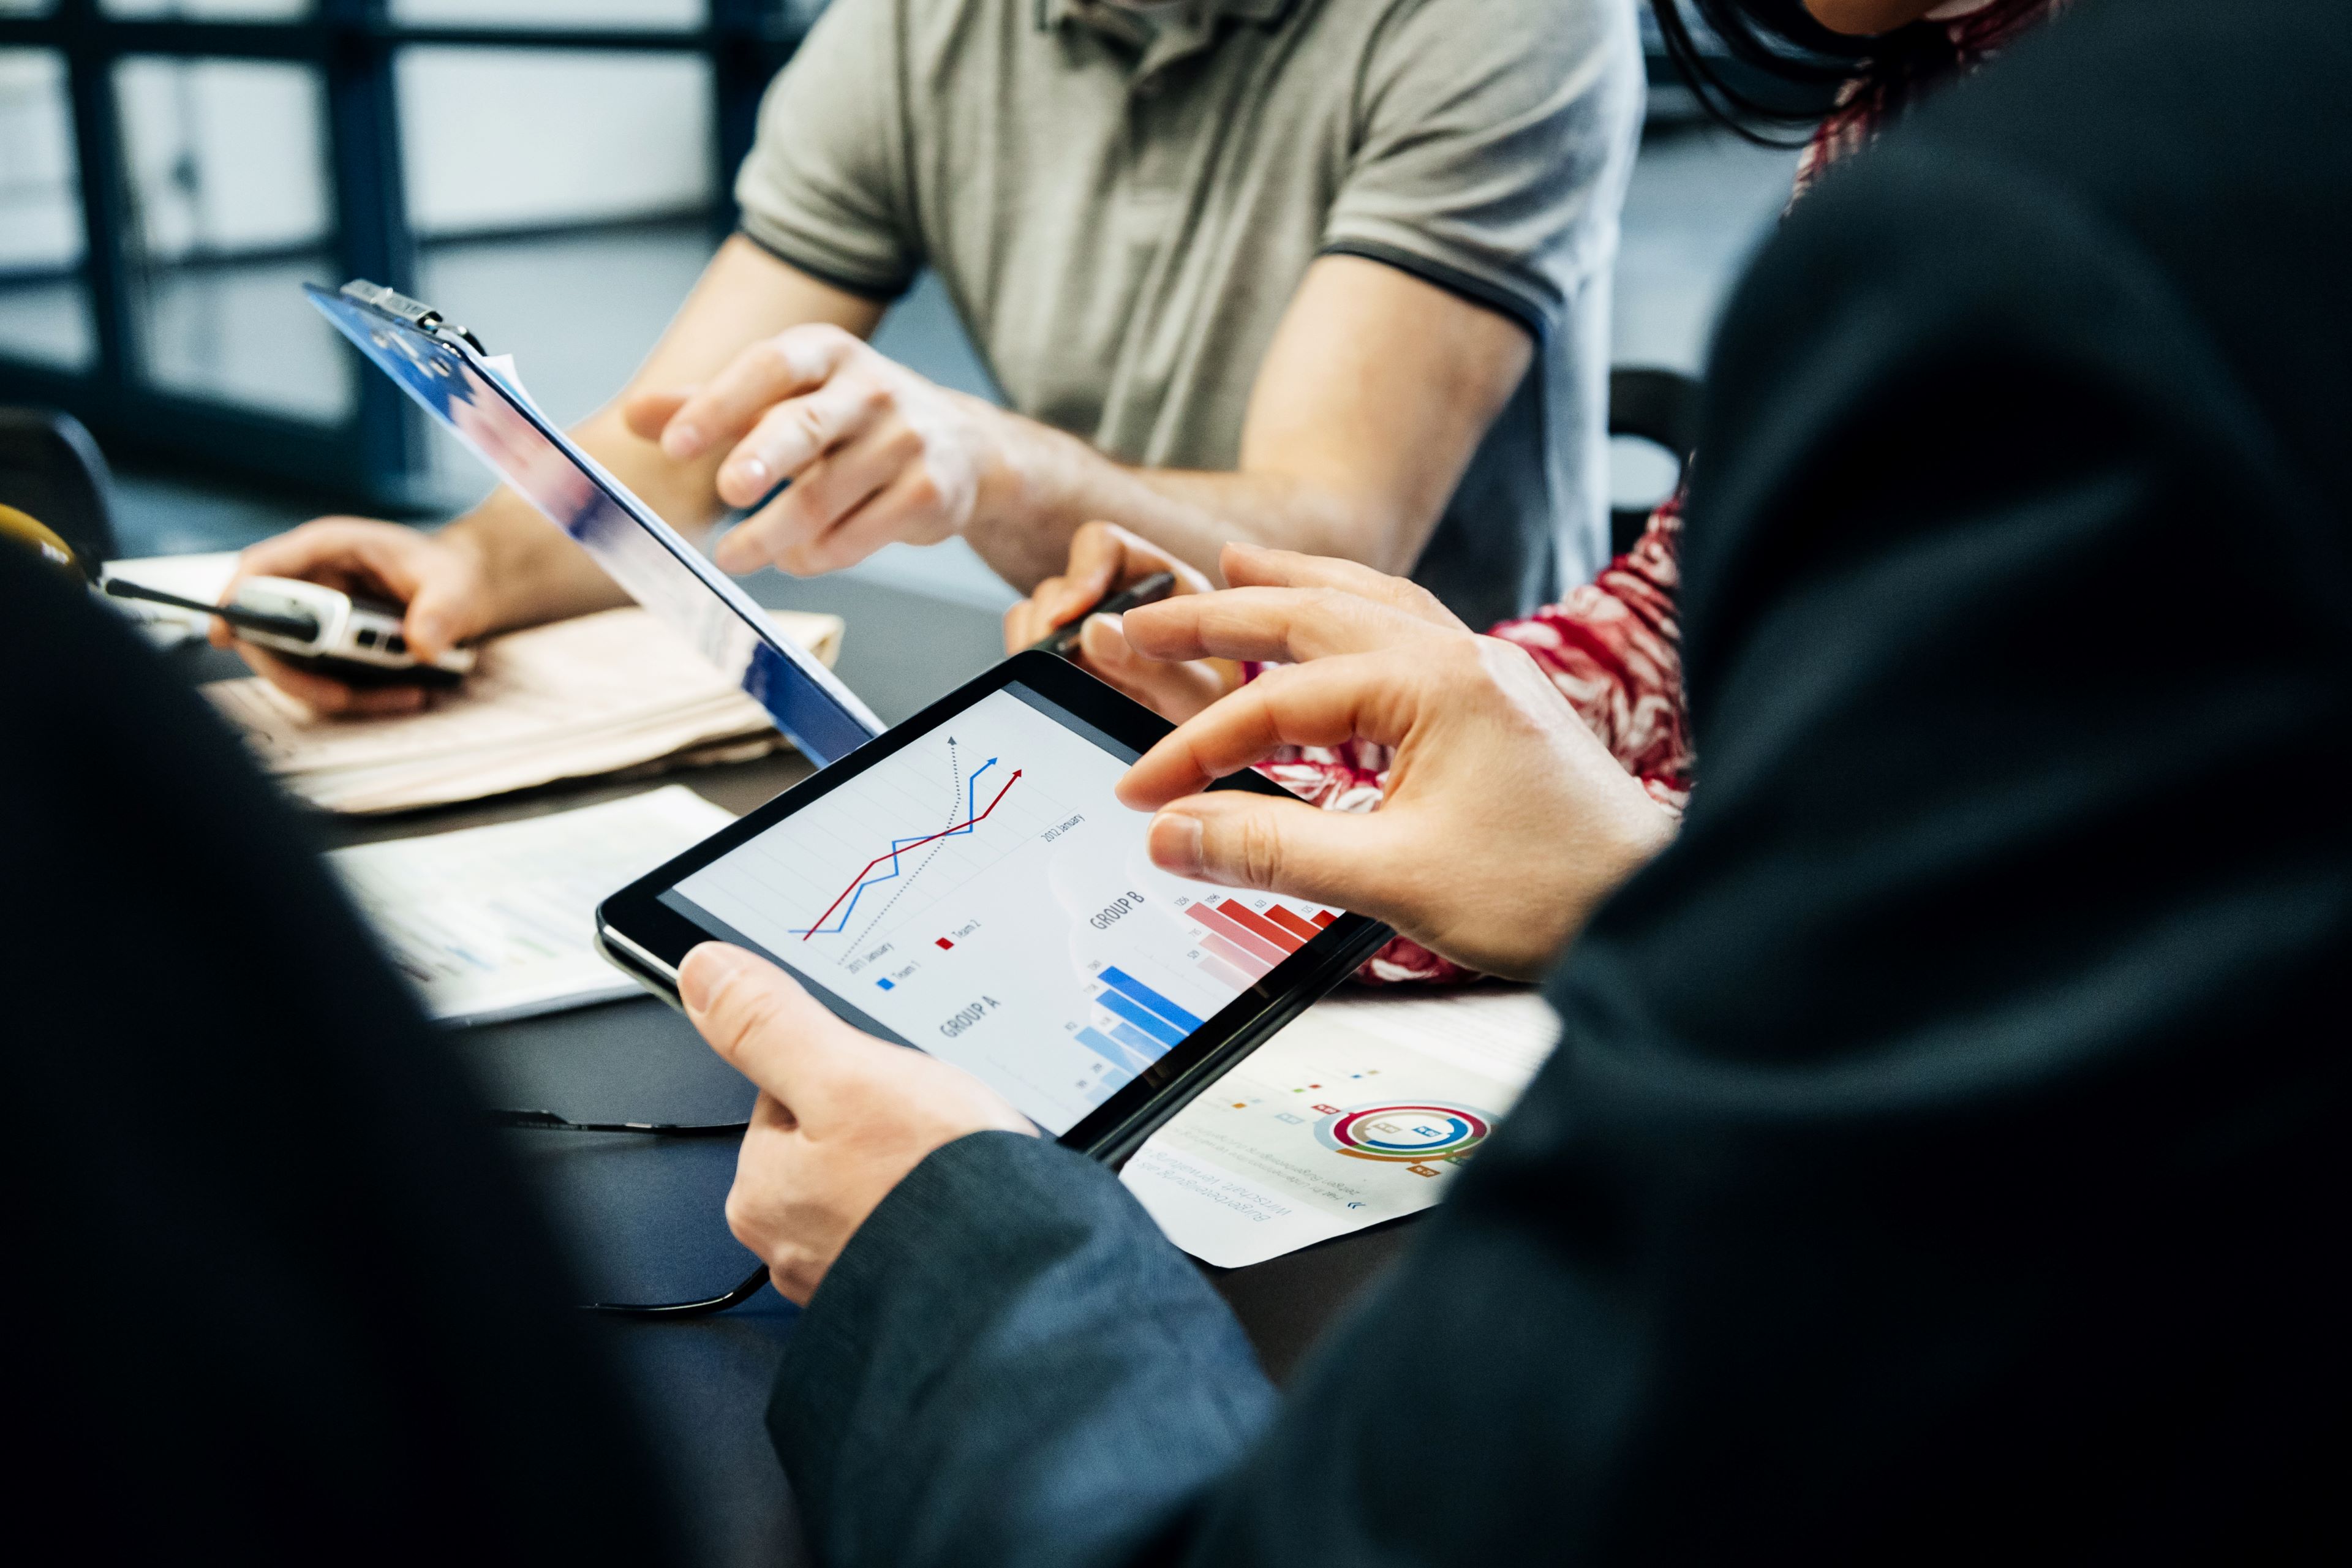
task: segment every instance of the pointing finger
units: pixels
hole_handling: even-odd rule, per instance
[[[1118,784],[1118,799],[1134,809],[1155,809],[1264,759],[1285,745],[1336,745],[1354,738],[1394,745],[1410,731],[1418,707],[1416,681],[1420,661],[1414,650],[1394,650],[1384,654],[1350,656],[1273,671],[1223,697],[1162,739],[1129,769]],[[1131,638],[1138,611],[1125,617]]]
[[[1368,599],[1447,630],[1470,630],[1425,588],[1409,579],[1383,574],[1357,562],[1286,551],[1236,542],[1224,546],[1220,567],[1230,586],[1328,588]]]
[[[889,402],[888,387],[870,375],[851,374],[838,376],[770,407],[730,454],[717,475],[717,493],[730,506],[751,506],[769,493],[781,479],[800,478],[812,464],[869,428]]]
[[[1293,663],[1382,648],[1433,634],[1437,628],[1383,603],[1332,588],[1245,587],[1173,598],[1129,612],[1126,634],[1140,654],[1164,660],[1214,658]]]
[[[744,350],[708,384],[697,389],[669,418],[661,432],[662,451],[674,461],[689,461],[722,444],[740,440],[775,404],[822,385],[864,347],[860,340],[838,328],[814,324],[791,329]]]

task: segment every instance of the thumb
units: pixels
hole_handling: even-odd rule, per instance
[[[418,562],[403,619],[403,629],[414,653],[428,662],[462,642],[488,631],[487,596],[478,574],[467,562],[434,550]]]
[[[860,1038],[805,991],[792,975],[751,952],[720,942],[703,942],[690,952],[679,969],[679,992],[689,1020],[719,1056],[802,1120],[828,1101],[827,1086],[842,1068],[845,1051]]]
[[[1381,816],[1329,812],[1300,801],[1235,791],[1222,791],[1184,797],[1160,810],[1149,828],[1148,849],[1154,865],[1174,874],[1234,887],[1285,893],[1350,910],[1376,911],[1383,856],[1379,846],[1390,834]]]

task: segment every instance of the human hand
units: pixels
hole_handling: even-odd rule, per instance
[[[688,1017],[716,1051],[760,1089],[725,1210],[735,1237],[766,1262],[778,1292],[805,1305],[853,1235],[888,1193],[932,1151],[974,1131],[1007,1131],[1035,1134],[1036,1129],[981,1080],[937,1058],[876,1039],[845,1024],[777,966],[737,947],[709,942],[690,951],[679,970],[679,989]]]
[[[276,576],[316,582],[343,592],[406,605],[402,633],[419,659],[433,660],[457,644],[492,630],[493,609],[482,555],[461,531],[431,533],[383,521],[341,516],[319,519],[245,550],[221,602],[234,598],[237,585],[251,576]],[[405,712],[423,707],[428,694],[419,683],[359,688],[301,668],[261,647],[237,639],[225,621],[209,622],[209,638],[215,647],[233,647],[255,671],[323,714],[352,715]]]
[[[1003,618],[1007,654],[1020,651],[1076,618],[1108,594],[1165,571],[1176,580],[1171,596],[1209,592],[1213,585],[1198,569],[1124,528],[1103,521],[1083,524],[1073,535],[1065,574],[1041,581],[1029,597],[1010,608]],[[1100,679],[1172,721],[1186,719],[1241,682],[1239,668],[1225,661],[1205,660],[1164,663],[1141,658],[1125,640],[1116,616],[1094,616],[1080,629],[1076,661]]]
[[[1531,979],[1543,972],[1601,901],[1672,838],[1674,821],[1609,754],[1522,648],[1415,616],[1394,605],[1336,589],[1253,587],[1147,605],[1126,616],[1125,636],[1144,656],[1173,660],[1208,656],[1286,662],[1189,720],[1133,765],[1118,789],[1125,805],[1156,812],[1147,840],[1153,862],[1180,876],[1294,895],[1375,916],[1433,952],[1486,973]],[[1303,803],[1238,792],[1196,793],[1286,744],[1333,745],[1359,738],[1395,748],[1381,808],[1367,816],[1326,812]]]
[[[675,462],[688,463],[732,444],[716,475],[717,494],[730,507],[752,507],[785,479],[793,484],[722,539],[712,557],[725,570],[742,574],[771,563],[800,576],[845,568],[892,542],[935,543],[966,529],[1003,469],[1004,416],[983,401],[942,388],[882,355],[852,333],[827,324],[808,324],[790,329],[742,351],[711,382],[698,387],[638,393],[622,405],[625,423]]]

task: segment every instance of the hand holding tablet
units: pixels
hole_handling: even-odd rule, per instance
[[[961,1065],[1066,1146],[1117,1163],[1223,1070],[1350,973],[1388,934],[1374,921],[1301,900],[1217,889],[1160,871],[1145,850],[1149,817],[1118,804],[1114,790],[1129,764],[1171,728],[1162,720],[1062,660],[1034,652],[1016,657],[608,900],[598,911],[599,940],[610,958],[674,1002],[686,953],[713,939],[758,953],[793,974],[824,1006],[862,1032]],[[1279,787],[1244,773],[1217,787],[1282,795]]]

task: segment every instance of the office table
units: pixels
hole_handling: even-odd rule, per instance
[[[787,1564],[805,1561],[788,1489],[767,1442],[762,1417],[772,1372],[797,1312],[771,1290],[728,1313],[680,1322],[599,1320],[635,1398],[674,1466],[703,1560],[719,1563]],[[506,1136],[570,1242],[591,1300],[674,1300],[717,1295],[757,1265],[727,1232],[721,1205],[733,1173],[736,1142],[518,1131]],[[753,1097],[750,1086],[714,1055],[677,1012],[647,997],[457,1032],[454,1044],[492,1106],[552,1110],[572,1120],[698,1121],[742,1120]],[[898,721],[1002,656],[994,616],[850,579],[794,582],[769,573],[746,584],[771,606],[835,610],[849,621],[840,673],[887,721]],[[1360,1233],[1247,1269],[1206,1271],[1234,1308],[1272,1374],[1285,1377],[1317,1332],[1402,1247],[1411,1222]],[[808,774],[806,761],[784,752],[754,762],[675,773],[657,780],[564,784],[467,805],[381,818],[322,819],[330,843],[350,845],[499,822],[586,805],[677,781],[740,815]],[[242,672],[230,656],[205,652],[184,657],[191,679]]]

